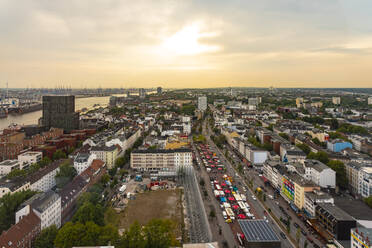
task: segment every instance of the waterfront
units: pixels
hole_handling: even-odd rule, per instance
[[[33,112],[17,115],[9,115],[7,116],[9,117],[0,119],[0,130],[2,130],[10,125],[10,124],[15,123],[15,124],[24,125],[37,124],[39,119],[42,115],[42,110],[41,110]],[[75,101],[75,111],[79,110],[83,108],[88,108],[88,109],[93,107],[93,105],[98,104],[101,106],[105,107],[108,105],[110,96],[106,96],[104,97],[96,97],[80,98],[76,98]],[[119,96],[123,96],[121,95],[116,95]]]

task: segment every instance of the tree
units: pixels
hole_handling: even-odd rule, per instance
[[[12,194],[9,193],[0,198],[0,233],[5,230],[9,229],[9,228],[15,221],[15,213],[18,208],[22,203],[37,193],[34,191],[27,190],[25,191],[16,192]]]
[[[145,237],[142,231],[142,227],[140,225],[136,220],[130,227],[127,231],[125,231],[121,240],[120,239],[120,243],[119,247],[124,248],[138,247],[139,248],[145,248],[146,244]]]
[[[19,169],[15,169],[13,170],[8,174],[7,174],[6,178],[9,179],[15,178],[18,177],[23,177],[27,175],[27,172],[24,170]]]
[[[316,137],[312,139],[312,142],[317,145],[320,146],[322,146],[322,144],[320,140]]]
[[[61,248],[70,248],[74,246],[78,246],[87,245],[82,243],[82,240],[85,234],[85,227],[82,223],[77,223],[75,224],[71,222],[68,222],[59,230],[54,243],[56,247]],[[91,244],[94,245],[96,244]]]
[[[296,239],[297,243],[299,243],[301,235],[301,231],[300,227],[298,227],[296,233]]]
[[[212,209],[210,212],[209,216],[211,217],[209,218],[215,218],[216,216],[216,214],[214,210]]]
[[[313,153],[315,152],[310,152],[307,157],[307,159],[314,159],[326,164],[329,162],[328,154],[326,152],[320,151],[321,152]]]
[[[101,178],[100,182],[104,185],[105,185],[109,182],[110,178],[111,177],[107,174],[104,174]]]
[[[120,157],[116,159],[115,164],[116,167],[120,167],[120,168],[124,167],[125,163],[125,161],[124,157]]]
[[[58,150],[52,154],[54,155],[52,156],[53,160],[63,159],[67,158],[66,152],[65,154],[62,150]]]
[[[104,224],[104,214],[102,206],[98,204],[95,205],[88,201],[87,201],[83,203],[83,204],[77,211],[73,217],[72,220],[74,222],[79,222],[83,224],[85,224],[88,222],[92,222],[98,225],[103,226]]]
[[[62,188],[69,182],[77,175],[77,173],[75,169],[69,162],[70,161],[66,161],[66,162],[61,165],[60,164],[59,171],[55,176],[56,180],[56,183],[58,188]]]
[[[74,246],[89,246],[106,245],[110,242],[115,246],[118,242],[119,238],[117,229],[111,225],[107,225],[103,227],[97,225],[93,222],[88,222],[84,224],[78,222],[76,223],[68,222],[59,230],[53,245],[59,248],[70,248]]]
[[[338,160],[332,160],[327,163],[327,164],[330,168],[336,172],[336,185],[343,189],[347,189],[348,185],[348,179],[347,177],[345,168],[344,163]]]
[[[54,242],[56,238],[58,231],[57,227],[55,225],[51,225],[53,226],[48,227],[41,231],[40,235],[37,237],[33,246],[35,248],[54,248]]]
[[[280,136],[285,139],[288,140],[289,140],[289,138],[288,134],[284,133],[279,133],[279,137]]]
[[[372,208],[372,196],[371,196],[364,198],[364,202],[371,208]]]
[[[330,125],[330,128],[333,130],[335,130],[339,128],[339,124],[337,120],[337,119],[332,118]]]
[[[168,219],[152,219],[143,229],[144,235],[146,238],[146,248],[162,248],[179,245],[176,239],[175,238],[173,231],[175,227],[175,223]]]
[[[40,166],[40,167],[44,167],[51,163],[52,162],[49,157],[43,157],[41,161],[38,162]]]
[[[311,150],[309,146],[305,144],[297,144],[296,146],[299,148],[307,155],[311,152]]]

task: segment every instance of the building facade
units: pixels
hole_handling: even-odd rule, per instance
[[[184,167],[188,167],[192,166],[192,154],[190,149],[175,149],[173,150],[139,150],[131,152],[131,159],[130,164],[131,168],[140,171],[168,171],[175,172],[179,168]]]
[[[48,129],[52,127],[61,128],[66,131],[70,131],[75,129],[79,129],[79,113],[75,112],[75,96],[43,96],[42,124]]]
[[[202,97],[198,97],[198,110],[203,111],[205,111],[207,108],[207,97],[205,96],[200,96]]]

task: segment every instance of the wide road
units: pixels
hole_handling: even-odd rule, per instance
[[[252,198],[253,193],[250,189],[241,178],[235,169],[220,150],[214,143],[210,138],[210,134],[211,132],[209,126],[206,125],[206,121],[204,121],[203,126],[203,133],[206,137],[208,144],[216,150],[218,155],[223,163],[225,163],[228,174],[234,177],[234,179],[237,183],[240,192],[244,192],[242,189],[243,184],[247,190],[248,189],[250,193],[245,195],[247,195],[247,200],[253,207],[259,215],[261,219],[265,210],[264,206],[259,201]],[[278,233],[282,232],[281,228],[272,217],[268,214],[270,221],[271,225],[281,240],[282,248],[291,248],[297,246],[291,242],[288,238],[284,239]],[[284,233],[286,236],[288,234]]]

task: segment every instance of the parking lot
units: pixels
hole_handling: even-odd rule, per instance
[[[215,198],[218,203],[219,208],[216,213],[222,215],[225,222],[231,229],[235,238],[237,234],[242,232],[237,221],[239,219],[254,219],[259,216],[255,210],[246,199],[247,191],[245,187],[240,187],[241,191],[235,183],[234,178],[228,175],[224,164],[219,159],[216,153],[207,144],[198,144],[196,147],[200,159],[198,162],[199,166],[204,167],[209,176],[209,185],[206,185],[213,189],[213,193]]]

